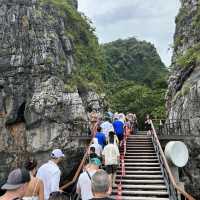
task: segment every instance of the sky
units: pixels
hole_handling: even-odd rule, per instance
[[[96,29],[96,33],[99,39],[100,43],[105,43],[110,42],[116,40],[120,38],[123,39],[131,37],[135,37],[139,40],[145,40],[154,44],[157,49],[160,56],[163,62],[168,66],[170,65],[171,61],[172,50],[169,50],[173,43],[173,37],[175,30],[175,16],[177,15],[180,5],[179,0],[114,0],[79,0],[79,11],[83,12],[87,16],[92,20],[93,24]]]

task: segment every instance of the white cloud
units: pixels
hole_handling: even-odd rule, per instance
[[[163,0],[79,0],[79,10],[87,15],[93,22],[96,28],[96,32],[99,38],[101,43],[109,42],[115,40],[119,38],[125,38],[134,36],[140,40],[146,40],[153,43],[156,47],[162,59],[167,66],[170,65],[171,59],[171,52],[168,51],[169,45],[173,43],[173,35],[175,30],[175,26],[174,21],[179,9],[179,0],[168,0],[167,2]]]

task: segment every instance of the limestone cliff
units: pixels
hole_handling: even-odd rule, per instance
[[[174,52],[172,60],[172,73],[169,79],[169,84],[167,96],[167,100],[168,118],[176,120],[179,119],[190,119],[191,131],[192,136],[190,140],[185,141],[189,147],[190,155],[190,160],[188,165],[183,169],[181,177],[185,182],[187,191],[194,195],[199,199],[200,197],[200,187],[199,183],[200,171],[200,104],[200,37],[199,33],[200,29],[200,5],[198,0],[181,0],[181,7],[178,15],[176,19],[176,30],[174,38]]]
[[[0,103],[0,155],[1,159],[0,168],[0,184],[3,182],[8,171],[13,167],[20,166],[26,157],[34,155],[41,161],[48,159],[49,152],[54,148],[58,147],[64,149],[67,156],[65,163],[65,172],[68,173],[77,163],[82,152],[77,140],[72,140],[70,136],[79,134],[80,128],[75,127],[88,122],[87,111],[95,108],[100,110],[102,106],[102,101],[98,95],[93,91],[80,92],[76,85],[70,93],[66,90],[72,71],[74,71],[79,67],[81,62],[77,58],[81,58],[82,51],[90,47],[90,42],[85,35],[89,34],[93,37],[90,27],[85,20],[77,11],[77,1],[75,0],[13,0],[0,0]],[[74,157],[73,163],[68,161]],[[91,57],[94,51],[90,51]]]

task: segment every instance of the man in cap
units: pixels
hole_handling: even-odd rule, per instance
[[[92,158],[89,163],[85,172],[81,173],[79,179],[78,178],[77,188],[76,192],[81,195],[82,200],[88,200],[92,198],[93,198],[93,196],[91,186],[91,179],[92,177],[99,168],[100,164],[101,166],[101,161],[97,158]]]
[[[61,172],[58,166],[58,164],[62,161],[65,156],[61,150],[60,149],[56,149],[54,150],[53,150],[50,156],[51,159],[46,163],[44,164],[38,169],[37,176],[39,178],[43,181],[44,185],[44,196],[45,200],[49,199],[49,196],[52,192],[59,191],[59,187]]]
[[[14,200],[21,199],[24,195],[26,191],[28,184],[28,183],[30,180],[30,176],[29,172],[25,169],[19,169],[19,168],[10,172],[9,176],[8,177],[7,181],[0,189],[7,190],[5,194],[4,195],[0,197],[0,200]]]

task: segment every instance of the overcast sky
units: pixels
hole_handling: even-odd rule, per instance
[[[173,36],[175,29],[175,17],[177,14],[180,6],[178,0],[116,0],[79,0],[79,11],[83,12],[91,19],[93,23],[96,28],[96,32],[100,42],[103,43],[113,41],[120,38],[127,38],[133,36],[140,40],[145,40],[153,43],[156,47],[164,63],[169,66],[171,62],[171,53],[168,49],[173,42]]]

